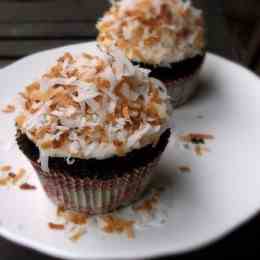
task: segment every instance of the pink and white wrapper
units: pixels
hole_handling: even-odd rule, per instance
[[[192,75],[176,80],[170,81],[163,81],[167,88],[169,96],[171,97],[171,103],[174,109],[186,103],[195,93],[199,84],[199,74],[200,70],[199,70]]]
[[[158,163],[159,159],[157,159],[145,165],[134,169],[130,172],[125,173],[122,177],[117,177],[107,180],[95,180],[87,178],[72,177],[65,173],[55,172],[43,172],[38,162],[31,161],[49,198],[56,204],[63,207],[67,210],[71,210],[85,213],[89,215],[108,213],[122,206],[124,206],[138,199],[139,196],[143,193],[154,173],[154,169]]]

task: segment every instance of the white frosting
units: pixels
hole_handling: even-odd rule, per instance
[[[138,149],[148,144],[156,143],[162,132],[168,127],[168,123],[171,113],[171,108],[165,87],[160,81],[148,77],[148,71],[132,65],[120,50],[112,49],[109,54],[101,51],[94,56],[90,54],[83,54],[76,56],[67,53],[58,60],[57,64],[38,80],[27,87],[21,94],[23,98],[21,114],[16,119],[17,126],[36,144],[40,151],[40,160],[43,171],[48,171],[48,157],[67,157],[67,164],[73,164],[73,158],[82,158],[87,159],[91,158],[102,159],[117,155],[121,156],[133,150]]]
[[[204,35],[204,25],[202,12],[191,5],[190,1],[174,0],[123,0],[119,1],[115,1],[111,8],[98,23],[97,26],[99,33],[98,41],[100,45],[107,46],[111,46],[111,44],[115,44],[122,49],[129,59],[150,64],[166,66],[171,63],[176,62],[193,57],[199,54],[203,54],[205,46]]]

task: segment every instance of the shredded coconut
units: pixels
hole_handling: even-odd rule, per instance
[[[80,158],[87,159],[91,158],[100,159],[108,158],[116,155],[121,156],[133,150],[138,149],[148,144],[153,144],[167,127],[171,112],[170,102],[164,86],[159,81],[148,77],[148,72],[131,64],[121,51],[112,48],[109,53],[100,50],[96,55],[86,53],[76,56],[69,53],[58,59],[57,63],[52,67],[41,78],[25,88],[21,95],[23,99],[21,112],[16,119],[16,123],[23,133],[36,144],[40,151],[40,160],[42,169],[48,172],[48,157],[64,157],[69,165],[74,162],[69,158]]]
[[[98,41],[101,46],[110,46],[115,43],[127,56],[131,60],[155,65],[168,66],[172,63],[176,62],[202,54],[205,48],[204,29],[204,23],[202,11],[193,7],[190,1],[176,0],[123,0],[119,1],[114,1],[110,9],[98,23],[97,27],[99,31]]]

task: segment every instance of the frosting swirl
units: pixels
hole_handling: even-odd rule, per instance
[[[105,13],[104,17],[98,22],[97,27],[99,31],[98,42],[104,46],[110,46],[114,44],[122,50],[130,60],[149,64],[166,66],[172,63],[180,61],[187,58],[191,58],[199,54],[203,54],[205,46],[204,35],[204,22],[202,12],[191,5],[190,1],[174,0],[122,0],[120,1],[114,1],[109,11]]]

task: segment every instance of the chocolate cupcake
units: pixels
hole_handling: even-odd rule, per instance
[[[19,148],[30,161],[37,173],[49,198],[58,205],[66,209],[93,214],[105,213],[136,200],[146,187],[153,174],[153,169],[157,164],[168,142],[170,131],[168,124],[171,113],[171,108],[167,92],[163,84],[156,79],[148,77],[149,72],[131,64],[119,50],[113,49],[109,54],[101,51],[94,54],[84,53],[78,56],[74,56],[68,53],[58,59],[57,64],[38,80],[27,86],[21,94],[23,100],[21,112],[16,119],[17,133],[16,138]]]
[[[146,68],[151,69],[151,76],[163,81],[167,87],[169,93],[174,107],[180,106],[188,100],[194,93],[197,85],[199,69],[203,63],[205,53],[204,22],[202,12],[191,5],[190,1],[174,0],[123,0],[113,2],[112,6],[109,10],[98,23],[97,26],[99,33],[97,40],[100,45],[105,46],[110,46],[114,44],[119,47],[132,62]]]

